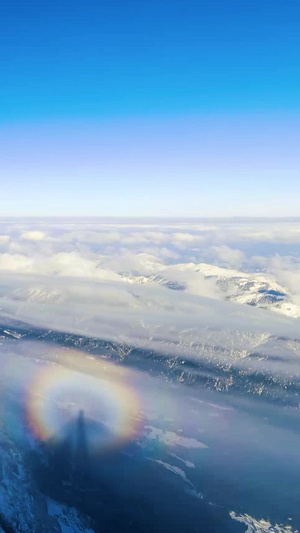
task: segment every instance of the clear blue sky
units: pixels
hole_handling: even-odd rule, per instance
[[[1,3],[0,63],[1,75],[0,93],[1,189],[0,214],[161,215],[189,216],[230,215],[298,215],[300,191],[299,123],[300,113],[300,5],[298,1],[234,0],[146,0],[101,0],[69,1],[11,0]]]

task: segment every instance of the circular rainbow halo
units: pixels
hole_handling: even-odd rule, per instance
[[[105,362],[105,366],[97,361],[85,361],[83,355],[77,356],[76,363],[72,368],[67,368],[58,364],[45,364],[36,374],[31,382],[27,407],[27,417],[30,428],[38,439],[45,441],[58,441],[71,437],[74,432],[80,425],[80,431],[83,432],[90,449],[95,453],[114,448],[131,439],[136,433],[139,422],[139,403],[138,398],[134,390],[115,369],[114,364]]]

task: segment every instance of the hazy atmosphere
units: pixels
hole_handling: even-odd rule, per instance
[[[299,533],[300,529],[300,327],[300,92],[300,7],[296,1],[263,1],[141,0],[22,2],[15,0],[1,4],[0,63],[1,67],[0,114],[0,533]]]

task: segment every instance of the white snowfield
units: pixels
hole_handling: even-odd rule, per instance
[[[205,284],[205,280],[207,283],[207,296],[209,296],[210,283],[212,282],[216,284],[218,290],[216,294],[216,287],[212,287],[211,296],[226,299],[241,304],[246,304],[277,312],[291,317],[300,318],[300,306],[293,302],[293,296],[287,287],[281,285],[273,279],[261,273],[249,273],[231,269],[223,268],[211,264],[199,263],[201,264],[187,263],[183,263],[175,265],[160,267],[158,271],[148,276],[123,274],[123,280],[133,284],[158,284],[174,290],[183,290],[189,293],[199,295],[204,292]]]
[[[145,426],[146,434],[147,438],[151,440],[157,440],[166,444],[169,446],[179,446],[187,448],[198,449],[204,449],[209,447],[201,442],[193,438],[189,438],[178,435],[174,432],[170,431],[164,431],[158,428],[151,426],[147,425]]]
[[[49,499],[40,492],[37,487],[28,471],[28,466],[25,461],[17,446],[1,431],[0,436],[1,441],[0,452],[0,479],[1,483],[0,500],[0,520],[4,521],[14,531],[22,531],[22,533],[31,533],[35,531],[45,531],[45,533],[52,533],[55,531],[61,531],[61,533],[95,533],[86,524],[87,520],[72,508]],[[0,527],[0,533],[5,533],[5,531]]]
[[[233,510],[230,514],[231,518],[246,525],[247,527],[246,533],[271,533],[269,532],[276,533],[299,533],[298,529],[294,529],[291,524],[285,526],[277,524],[273,525],[267,520],[261,519],[262,520],[257,520],[249,515],[247,514],[241,515],[237,515]]]

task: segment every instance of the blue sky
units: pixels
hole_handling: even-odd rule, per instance
[[[299,214],[300,165],[299,150],[300,87],[299,32],[300,6],[296,1],[217,1],[203,2],[199,0],[99,1],[72,2],[63,0],[46,3],[30,0],[23,2],[13,0],[1,6],[0,62],[2,82],[0,86],[1,116],[0,136],[2,151],[0,166],[2,188],[1,213],[27,215],[162,215],[187,216],[260,215],[279,216]]]

